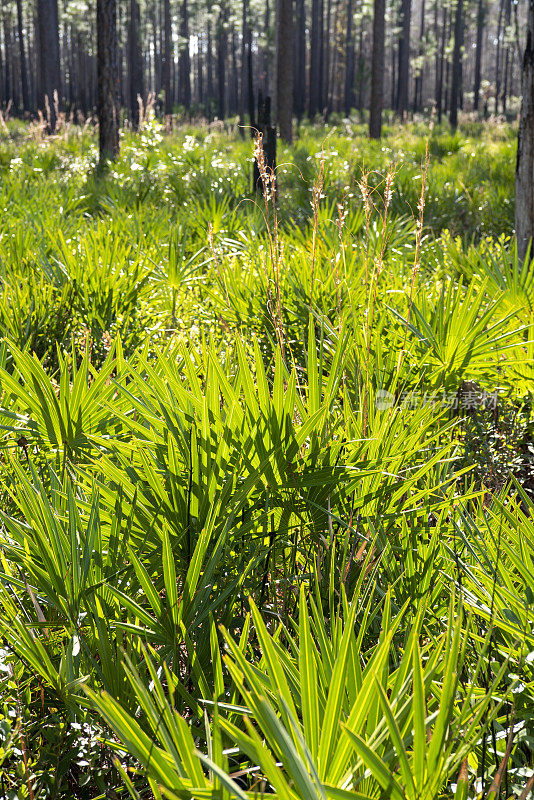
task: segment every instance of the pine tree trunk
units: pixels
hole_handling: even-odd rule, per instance
[[[119,152],[119,126],[120,122],[118,53],[116,0],[97,0],[97,53],[98,87],[99,152],[101,164],[107,160],[116,158]]]
[[[510,46],[507,41],[505,52],[504,63],[504,74],[503,87],[501,99],[502,109],[502,113],[506,114],[508,90],[508,79],[510,59]],[[504,26],[506,32],[511,24],[511,0],[506,0],[505,21]]]
[[[318,109],[321,114],[324,108],[324,0],[320,0],[319,5],[319,17],[318,40],[319,65],[318,94]]]
[[[397,99],[398,105],[397,110],[402,121],[404,121],[408,107],[409,79],[410,49],[411,11],[411,0],[402,0],[401,9],[401,34],[399,40],[399,61],[398,92]]]
[[[172,34],[170,4],[170,0],[164,0],[164,53],[162,75],[163,88],[165,97],[165,114],[167,122],[167,126],[170,126],[172,114],[171,72],[172,48]]]
[[[138,129],[140,122],[140,117],[139,98],[144,101],[143,69],[140,38],[140,13],[138,0],[130,0],[129,52],[129,58],[130,118],[134,129]]]
[[[2,17],[4,40],[5,66],[4,79],[5,83],[4,92],[8,102],[11,101],[16,112],[17,109],[17,105],[14,98],[13,87],[12,55],[11,48],[11,31],[8,23],[7,10],[4,6]]]
[[[244,138],[245,132],[245,109],[248,105],[247,100],[248,85],[247,76],[247,44],[248,36],[247,32],[248,18],[248,5],[247,0],[242,0],[242,32],[241,49],[240,72],[239,112],[239,127],[240,133]]]
[[[515,224],[519,256],[523,259],[526,254],[528,246],[534,235],[534,0],[528,0],[527,38],[522,67],[522,99],[519,128],[516,168],[515,193]]]
[[[322,107],[327,114],[329,102],[328,103],[330,84],[331,50],[331,36],[332,0],[327,0],[326,17],[326,30],[324,38],[323,54],[324,70],[322,86],[323,86],[323,94]]]
[[[253,71],[252,44],[252,30],[250,24],[247,29],[247,57],[248,67],[247,71],[248,81],[248,92],[249,114],[249,120],[251,136],[252,138],[255,134],[255,109],[254,94]]]
[[[300,122],[305,110],[306,84],[306,11],[305,0],[296,0],[296,69],[295,80],[294,103],[297,118]]]
[[[371,138],[377,139],[381,138],[383,95],[385,43],[385,0],[374,0],[373,33],[373,41],[371,75],[371,90],[370,111],[369,134]]]
[[[504,0],[501,0],[499,9],[499,13],[497,29],[496,46],[495,77],[495,100],[494,112],[497,117],[499,111],[499,103],[501,87],[501,48],[502,28],[502,24],[504,9]]]
[[[281,138],[288,143],[292,142],[293,83],[293,0],[277,0],[277,115],[280,134]]]
[[[414,113],[417,113],[422,106],[423,83],[424,69],[424,63],[421,63],[415,80],[414,101],[413,107]],[[424,57],[424,46],[425,22],[425,0],[421,0],[421,18],[419,44],[419,55],[422,61]]]
[[[213,83],[213,56],[212,41],[211,24],[210,19],[208,19],[207,28],[207,115],[210,122],[212,118]]]
[[[39,37],[40,89],[39,108],[46,114],[48,121],[48,131],[53,133],[56,126],[56,97],[58,107],[61,107],[61,83],[59,33],[57,0],[38,0],[37,5]]]
[[[320,43],[319,22],[320,14],[320,0],[312,0],[311,36],[310,59],[309,84],[309,115],[310,119],[314,118],[318,112],[320,100]]]
[[[22,0],[17,0],[16,4],[17,8],[17,21],[18,31],[19,49],[22,95],[22,102],[23,110],[28,111],[30,110],[29,88],[28,81],[27,63],[26,58],[24,39],[22,4]]]
[[[344,108],[347,118],[354,104],[354,43],[352,39],[353,11],[353,0],[348,0],[347,11],[346,34],[345,57],[345,66]]]
[[[452,77],[449,120],[452,128],[456,129],[458,122],[458,105],[461,87],[462,61],[463,33],[464,22],[463,21],[463,0],[457,0],[454,34],[454,43]]]
[[[477,28],[476,43],[475,66],[474,89],[474,110],[478,112],[480,99],[481,77],[482,53],[483,49],[483,40],[485,21],[485,13],[484,0],[478,0],[477,17]]]
[[[190,60],[189,43],[189,17],[187,0],[183,0],[181,12],[180,31],[180,36],[183,42],[179,59],[179,73],[180,101],[187,111],[189,111],[191,104]]]
[[[226,68],[227,46],[226,17],[226,6],[222,5],[219,14],[217,38],[217,52],[218,92],[218,116],[220,120],[224,120],[226,107],[225,98],[225,74]]]

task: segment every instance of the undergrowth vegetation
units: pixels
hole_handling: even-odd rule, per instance
[[[190,128],[168,136],[151,120],[138,135],[125,134],[118,163],[99,173],[94,134],[72,128],[45,142],[14,122],[0,136],[0,518],[0,788],[2,798],[252,798],[266,795],[286,800],[407,799],[528,797],[534,785],[534,513],[532,388],[534,376],[534,272],[518,260],[513,237],[514,132],[506,126],[470,124],[454,134],[417,125],[390,129],[380,144],[368,142],[359,127],[345,122],[329,133],[304,125],[292,149],[279,148],[277,182],[264,172],[264,197],[250,195],[253,144],[234,130]]]

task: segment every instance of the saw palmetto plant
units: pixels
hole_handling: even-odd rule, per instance
[[[533,371],[531,272],[495,227],[501,195],[482,170],[489,133],[480,131],[481,163],[471,164],[469,142],[435,128],[421,182],[421,140],[416,126],[388,131],[384,150],[356,136],[358,128],[339,127],[324,144],[312,126],[304,125],[298,144],[284,152],[275,195],[264,205],[247,194],[250,144],[223,131],[175,133],[165,141],[155,121],[138,136],[126,132],[121,156],[107,176],[87,173],[95,150],[90,130],[53,142],[7,141],[0,165],[3,216],[0,223],[0,791],[5,798],[280,798],[284,800],[431,800],[528,796],[534,756],[532,453],[531,382]],[[507,177],[508,142],[490,147]],[[475,176],[481,185],[475,199],[460,186]]]

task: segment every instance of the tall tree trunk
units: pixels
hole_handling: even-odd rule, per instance
[[[305,110],[306,86],[306,9],[305,0],[296,0],[296,66],[294,100],[296,116],[300,122]]]
[[[107,160],[116,158],[119,152],[119,125],[120,119],[119,96],[119,79],[116,0],[97,0],[97,53],[98,87],[99,152],[101,164]]]
[[[248,67],[247,71],[248,81],[248,92],[249,114],[249,120],[251,136],[252,138],[255,134],[255,127],[256,123],[255,118],[255,108],[254,93],[253,72],[252,43],[252,29],[250,25],[248,25],[247,32],[247,57]]]
[[[265,44],[262,50],[262,66],[261,83],[263,92],[269,97],[271,94],[272,67],[271,62],[271,42],[270,4],[269,0],[265,0],[264,25],[264,38]]]
[[[213,83],[213,51],[212,44],[211,21],[208,17],[207,28],[207,115],[210,122],[212,118]]]
[[[522,99],[519,128],[516,168],[515,193],[515,224],[518,248],[520,259],[525,257],[528,245],[534,237],[534,0],[528,0],[527,38],[522,67]]]
[[[190,60],[189,43],[189,17],[187,0],[183,0],[181,9],[180,32],[180,36],[182,40],[182,45],[179,58],[179,81],[180,101],[187,111],[189,111],[191,104]]]
[[[477,15],[477,27],[476,42],[475,65],[474,88],[474,110],[478,112],[479,108],[481,81],[481,72],[483,45],[483,41],[485,21],[485,9],[484,0],[478,0]]]
[[[424,67],[424,63],[423,63],[425,48],[424,44],[425,26],[425,0],[421,0],[421,19],[420,26],[419,49],[419,56],[421,61],[415,81],[414,98],[413,110],[415,114],[422,106],[422,102]]]
[[[223,120],[225,116],[226,105],[225,100],[225,79],[227,52],[226,11],[226,6],[222,5],[219,13],[217,37],[217,52],[218,90],[218,115],[219,119]]]
[[[77,43],[77,61],[78,91],[78,104],[83,117],[87,117],[88,105],[87,88],[85,62],[85,51],[81,32],[78,30],[76,39]]]
[[[399,39],[399,54],[398,99],[398,112],[402,120],[404,121],[408,107],[409,77],[410,51],[411,8],[411,0],[402,0],[401,9],[401,20],[402,24],[401,35]]]
[[[8,20],[8,14],[7,9],[4,5],[2,16],[4,42],[5,63],[4,82],[4,91],[7,101],[11,101],[14,107],[14,110],[17,110],[17,105],[14,98],[13,85],[12,55],[11,38],[11,32]]]
[[[309,115],[310,119],[314,118],[318,112],[320,101],[320,34],[319,30],[320,10],[320,0],[312,0],[311,36],[310,59],[309,84]]]
[[[504,4],[505,0],[500,0],[498,23],[497,27],[496,48],[495,73],[495,99],[494,112],[497,116],[499,112],[499,105],[501,86],[501,49],[502,27],[504,8]]]
[[[449,110],[450,88],[450,68],[451,64],[447,52],[444,53],[444,69],[445,73],[444,82],[444,104],[443,111],[446,116]],[[450,42],[452,34],[453,20],[453,14],[451,9],[451,13],[448,15],[447,24],[446,43]]]
[[[454,43],[451,92],[449,121],[452,128],[456,129],[458,121],[458,105],[461,86],[462,62],[463,34],[464,30],[463,11],[463,0],[457,0],[454,34]]]
[[[293,81],[293,0],[277,0],[277,115],[280,134],[281,138],[288,143],[292,142]]]
[[[57,0],[38,0],[37,4],[39,39],[40,89],[39,108],[45,112],[48,106],[48,132],[54,132],[57,123],[56,112],[56,96],[58,108],[61,108],[61,84],[60,61],[59,26]]]
[[[344,108],[346,116],[349,116],[350,112],[354,104],[354,44],[352,35],[353,19],[353,0],[348,0],[347,9],[346,34],[345,55],[345,75],[344,98]]]
[[[508,78],[510,59],[510,45],[507,40],[504,61],[504,72],[503,87],[501,101],[502,113],[506,114],[508,87]],[[508,31],[511,21],[511,0],[506,0],[504,30]]]
[[[237,39],[234,25],[231,25],[231,32],[230,40],[231,50],[231,80],[229,81],[230,85],[229,112],[231,116],[236,114],[238,107],[239,85],[237,59]]]
[[[164,0],[164,53],[162,75],[163,88],[165,97],[165,114],[167,122],[167,126],[170,126],[172,114],[171,70],[172,50],[172,34],[170,4],[170,0]]]
[[[152,31],[153,61],[154,67],[154,91],[157,98],[161,88],[161,73],[160,69],[161,63],[161,54],[159,50],[158,25],[156,0],[152,0],[150,12]]]
[[[319,66],[318,100],[318,110],[322,113],[324,106],[324,0],[320,0],[319,5],[319,17],[318,40]]]
[[[24,38],[24,32],[22,8],[22,0],[17,0],[16,4],[17,8],[17,21],[18,31],[19,49],[22,95],[22,103],[24,111],[29,111],[30,107],[29,90],[28,77]]]
[[[328,111],[328,103],[330,83],[331,51],[331,34],[332,0],[327,0],[326,21],[326,31],[323,40],[323,56],[324,68],[322,86],[322,92],[323,96],[322,101],[322,108]]]
[[[359,26],[358,47],[358,71],[357,69],[358,84],[357,107],[360,114],[363,110],[363,92],[365,68],[364,48],[363,39],[363,21],[361,21]]]
[[[398,56],[397,49],[393,41],[391,48],[391,108],[396,110],[397,104],[397,88],[398,78],[397,74]]]
[[[248,105],[247,100],[248,85],[247,76],[247,68],[248,64],[247,59],[248,23],[248,4],[247,0],[242,0],[242,37],[241,42],[240,81],[239,104],[239,117],[240,135],[245,136],[245,109]]]
[[[373,33],[373,41],[371,75],[371,90],[370,111],[369,134],[371,138],[377,139],[381,138],[384,73],[385,43],[385,0],[374,0]]]
[[[338,72],[338,58],[340,49],[338,42],[339,18],[340,6],[341,0],[334,0],[334,9],[332,43],[332,52],[331,65],[329,69],[327,103],[326,114],[327,120],[334,109],[338,111],[340,107],[339,102],[339,94],[340,82]]]
[[[139,98],[144,102],[144,86],[142,56],[140,37],[140,12],[138,0],[130,0],[129,52],[130,117],[134,129],[138,129],[140,122]]]

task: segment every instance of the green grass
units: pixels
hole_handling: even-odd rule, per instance
[[[369,798],[466,798],[520,795],[534,767],[534,536],[532,483],[533,272],[518,261],[513,238],[514,130],[471,124],[454,135],[419,124],[387,130],[381,143],[371,143],[359,126],[343,124],[329,131],[304,125],[292,149],[280,147],[276,204],[250,195],[252,144],[233,131],[183,129],[166,138],[154,120],[139,135],[124,135],[120,159],[104,174],[96,171],[97,153],[93,132],[72,128],[50,141],[14,122],[0,142],[0,519],[0,785],[5,798],[68,798],[118,797],[251,798],[265,793],[289,800]],[[426,186],[422,229],[417,220],[423,181]],[[388,199],[388,168],[396,164]]]

